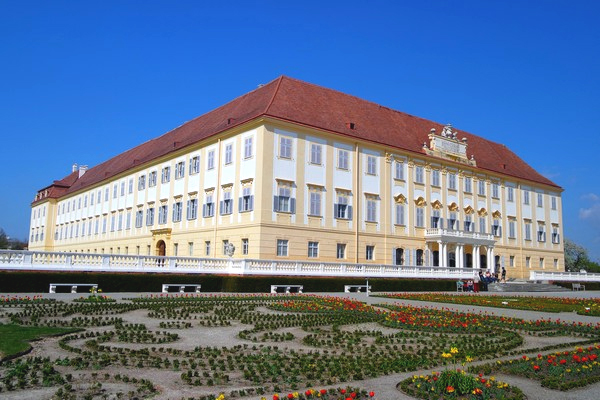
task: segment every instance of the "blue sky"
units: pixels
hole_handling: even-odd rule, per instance
[[[600,2],[594,1],[355,1],[227,1],[213,2],[189,1],[0,1],[0,120],[2,124],[2,168],[6,182],[0,198],[0,225],[10,237],[27,238],[31,202],[37,190],[68,174],[73,163],[94,165],[150,139],[284,74],[347,93],[405,112],[462,129],[508,146],[537,170],[563,188],[565,236],[587,248],[591,258],[600,262],[600,185],[598,161],[600,142],[600,29]]]

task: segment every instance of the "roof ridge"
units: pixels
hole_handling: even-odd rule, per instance
[[[281,83],[285,77],[286,76],[282,75],[276,79],[278,80],[278,81],[275,89],[271,98],[267,104],[263,113],[263,114],[268,115],[269,110],[274,101],[277,94],[281,85]]]

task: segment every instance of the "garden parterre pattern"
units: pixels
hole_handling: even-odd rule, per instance
[[[0,365],[0,396],[47,388],[43,398],[191,398],[195,399],[284,397],[311,398],[321,395],[322,389],[329,398],[346,398],[341,390],[358,398],[378,398],[378,389],[360,384],[384,376],[422,370],[452,371],[472,367],[473,363],[535,352],[572,351],[575,344],[585,349],[599,341],[600,328],[598,324],[566,323],[555,320],[529,321],[484,313],[455,312],[448,309],[385,303],[372,305],[342,297],[299,295],[151,295],[118,302],[97,300],[74,302],[51,301],[40,298],[3,300],[0,317],[4,323],[82,328],[84,331],[55,340],[56,346],[51,353],[37,350],[30,355]],[[532,338],[558,338],[557,344],[537,346]],[[458,386],[446,385],[453,391],[442,393],[443,398],[459,395]],[[591,367],[585,376],[587,384],[594,382],[595,369]],[[500,392],[518,398],[519,391],[506,388]],[[512,373],[508,370],[488,367],[485,372]],[[582,386],[580,374],[574,386]],[[443,354],[452,354],[452,362],[445,358]],[[479,398],[472,388],[469,395]]]

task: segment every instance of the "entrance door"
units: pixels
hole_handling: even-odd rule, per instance
[[[465,267],[468,268],[473,268],[473,263],[472,254],[470,253],[466,253],[465,256]]]
[[[166,245],[164,241],[162,240],[160,240],[157,244],[157,255],[159,256],[163,256],[163,258],[166,254]]]
[[[450,252],[448,255],[448,266],[451,267],[456,267],[456,259],[455,252]]]
[[[432,252],[433,258],[433,266],[439,266],[439,250],[438,252],[437,250]]]

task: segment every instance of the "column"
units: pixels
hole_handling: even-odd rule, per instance
[[[464,268],[464,245],[457,242],[456,247],[456,251],[455,257],[456,263],[456,267],[460,268]]]
[[[487,262],[490,263],[491,263],[491,269],[492,273],[494,273],[498,272],[496,268],[494,252],[494,248],[492,247],[488,247],[488,259],[491,260]]]
[[[441,266],[443,267],[447,267],[448,265],[448,261],[447,263],[448,257],[448,243],[446,242],[442,242],[442,257]]]
[[[479,269],[480,267],[480,254],[479,256],[480,246],[478,245],[473,245],[473,255],[472,253],[473,267],[475,269]]]

